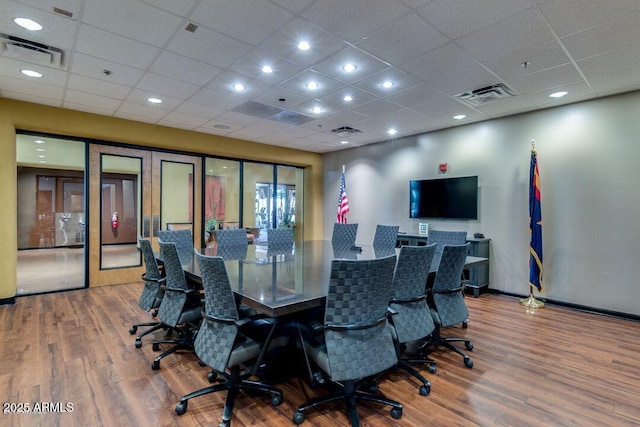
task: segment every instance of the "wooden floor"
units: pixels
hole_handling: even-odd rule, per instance
[[[431,376],[424,370],[432,385],[431,395],[425,397],[418,395],[416,382],[401,372],[392,372],[380,385],[380,391],[404,404],[404,416],[399,420],[391,419],[387,408],[362,405],[359,411],[363,426],[617,426],[640,425],[640,323],[549,306],[534,313],[528,312],[514,299],[495,295],[483,295],[479,298],[466,298],[470,313],[469,328],[450,331],[458,335],[463,334],[473,341],[473,370],[464,367],[460,358],[448,352],[438,351],[431,356],[438,361],[437,373]],[[148,339],[139,350],[128,332],[131,323],[148,320],[149,315],[136,305],[141,283],[22,297],[14,305],[0,307],[0,394],[3,402],[33,404],[39,402],[72,403],[72,412],[40,414],[2,414],[0,424],[4,426],[187,426],[218,425],[225,394],[194,398],[185,415],[178,417],[174,412],[175,405],[181,395],[206,385],[206,367],[200,367],[194,355],[185,353],[165,358],[159,371],[150,370],[150,362],[155,355]],[[277,385],[284,391],[284,402],[278,407],[271,407],[265,399],[241,395],[237,401],[232,422],[233,426],[292,426],[291,417],[296,407],[309,396],[323,393],[323,389],[311,389],[304,379],[293,379]],[[303,426],[327,426],[346,425],[347,419],[339,403],[308,414]]]

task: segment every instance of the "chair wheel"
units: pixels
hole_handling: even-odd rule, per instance
[[[468,327],[468,320],[467,322],[466,320],[462,322],[462,327],[463,329],[467,329]]]
[[[402,408],[392,408],[390,411],[392,418],[396,419],[400,419],[402,416]]]
[[[298,425],[302,423],[304,421],[305,417],[304,413],[300,412],[301,411],[296,411],[293,416],[293,422]]]
[[[141,340],[137,339],[135,342],[135,348],[141,348],[142,344]]]
[[[178,415],[182,415],[186,412],[188,405],[188,401],[184,401],[183,403],[182,401],[176,405],[175,410],[176,414]]]
[[[203,367],[206,366],[206,362],[205,364],[202,360],[199,360],[199,366]]]
[[[421,385],[419,389],[419,394],[422,396],[427,396],[429,393],[430,395],[430,385]]]
[[[215,382],[218,376],[217,373],[213,372],[209,372],[207,375],[207,379],[209,383],[211,383]]]
[[[470,351],[474,350],[473,349],[473,345],[470,341],[466,341],[465,344],[465,348]]]
[[[435,365],[429,365],[427,369],[430,374],[435,374],[437,369]]]
[[[156,360],[154,360],[151,366],[152,370],[158,370],[160,367],[160,362]]]
[[[160,349],[160,348],[159,344],[154,342],[152,345],[152,350],[155,351],[159,351]]]
[[[271,400],[271,405],[275,407],[280,405],[282,402],[282,396],[280,395],[274,395]]]
[[[137,326],[132,326],[129,331],[130,334],[132,335],[136,333],[137,331]]]
[[[465,358],[464,361],[464,365],[468,368],[472,368],[473,366],[473,361],[469,358]]]

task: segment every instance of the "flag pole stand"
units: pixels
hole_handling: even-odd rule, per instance
[[[544,302],[541,301],[536,299],[533,294],[533,289],[530,289],[530,293],[528,297],[520,299],[520,304],[524,305],[527,308],[531,308],[535,309],[544,307]]]

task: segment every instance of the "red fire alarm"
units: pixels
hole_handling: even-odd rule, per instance
[[[446,172],[448,168],[448,164],[445,162],[439,164],[439,171],[440,173],[444,173]]]

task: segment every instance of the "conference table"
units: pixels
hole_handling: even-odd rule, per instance
[[[269,317],[281,317],[314,308],[324,306],[328,289],[332,259],[371,259],[399,253],[399,248],[386,251],[375,250],[371,245],[363,245],[352,248],[335,248],[330,241],[315,240],[311,241],[295,242],[294,247],[281,250],[270,248],[265,244],[248,245],[246,250],[218,253],[218,248],[203,248],[202,253],[206,255],[218,255],[224,258],[227,271],[233,291],[242,297],[242,303]],[[182,262],[187,278],[197,283],[202,283],[200,271],[193,256]],[[465,263],[465,270],[486,262],[486,258],[468,256]]]

